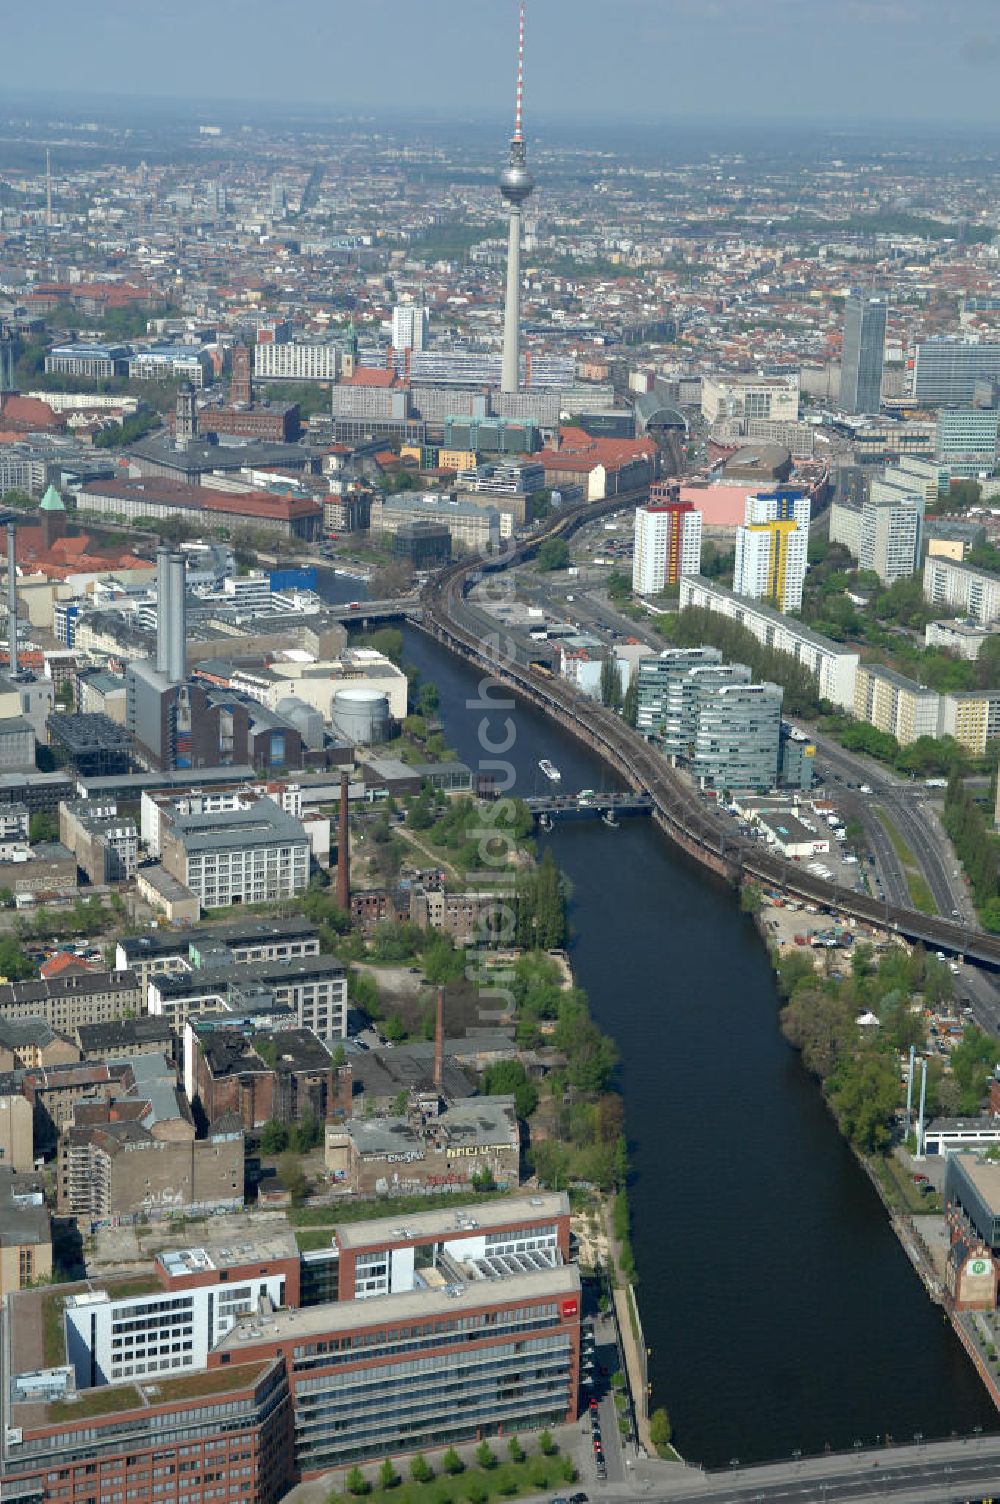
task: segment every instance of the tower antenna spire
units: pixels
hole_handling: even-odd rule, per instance
[[[525,0],[519,0],[519,34],[515,125],[515,133],[509,143],[507,164],[500,173],[500,194],[509,211],[508,253],[501,380],[501,392],[506,394],[517,393],[519,381],[520,240],[522,207],[534,189],[534,180],[526,161],[526,146],[522,132],[523,81],[525,14]]]
[[[522,123],[522,116],[524,85],[524,51],[525,29],[525,0],[519,0],[519,32],[516,95],[515,126],[514,139],[518,141],[523,140]]]

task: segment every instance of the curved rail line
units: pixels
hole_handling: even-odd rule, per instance
[[[545,538],[569,537],[586,523],[644,498],[644,488],[562,511],[541,533],[501,555],[466,558],[442,569],[423,589],[421,629],[545,712],[604,759],[634,791],[648,793],[653,802],[653,817],[662,830],[691,856],[733,884],[755,879],[770,889],[861,920],[988,966],[1000,968],[1000,938],[969,929],[964,925],[854,893],[818,878],[741,836],[697,794],[688,781],[616,713],[582,694],[560,679],[548,678],[514,661],[513,654],[504,651],[502,625],[489,637],[465,606],[466,592],[486,574],[502,571],[535,555]]]

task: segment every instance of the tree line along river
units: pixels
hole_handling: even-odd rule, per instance
[[[629,1141],[632,1233],[654,1403],[668,1405],[678,1446],[689,1460],[714,1466],[879,1442],[998,1428],[998,1415],[939,1307],[931,1303],[892,1230],[886,1212],[778,1026],[779,999],[765,947],[733,891],[674,847],[644,819],[610,830],[598,821],[558,825],[546,840],[572,885],[570,954],[578,983],[588,991],[595,1020],[617,1043]],[[511,713],[517,735],[506,757],[516,769],[515,792],[525,796],[552,791],[537,765],[544,756],[559,766],[564,791],[614,787],[615,777],[600,760],[533,707],[517,703],[488,717],[495,746],[504,742],[503,720]],[[438,687],[447,742],[475,770],[483,760],[479,712],[466,709],[478,692],[480,674],[415,628],[404,628],[404,659]],[[330,602],[366,598],[362,583],[321,571],[319,591]]]
[[[876,1442],[996,1428],[997,1414],[941,1310],[931,1303],[892,1231],[882,1205],[778,1027],[778,997],[765,946],[731,890],[675,849],[644,819],[611,830],[596,820],[558,826],[546,839],[572,885],[570,953],[578,982],[589,992],[594,1020],[617,1042],[629,1142],[633,1240],[655,1403],[668,1405],[680,1449],[690,1460],[717,1465]],[[494,744],[502,746],[507,713],[514,721],[515,793],[529,795],[551,790],[537,764],[544,756],[560,767],[563,791],[608,787],[614,774],[539,711],[519,703],[490,717]],[[404,629],[404,658],[438,686],[447,742],[474,770],[481,763],[480,712],[466,709],[477,693],[479,673],[413,628]]]

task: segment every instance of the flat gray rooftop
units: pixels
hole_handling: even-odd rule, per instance
[[[476,1231],[487,1232],[499,1228],[532,1222],[551,1221],[570,1212],[568,1196],[565,1192],[544,1192],[536,1195],[505,1197],[452,1209],[444,1208],[337,1226],[338,1243],[342,1250],[394,1245],[415,1239],[467,1235],[472,1222],[478,1224]]]
[[[263,1320],[252,1317],[243,1320],[217,1344],[215,1352],[259,1346],[262,1340],[309,1339],[331,1332],[348,1332],[378,1325],[393,1325],[443,1314],[459,1315],[494,1303],[578,1295],[580,1288],[579,1271],[575,1265],[560,1265],[524,1275],[516,1275],[488,1287],[479,1281],[449,1287],[452,1293],[442,1289],[426,1289],[371,1299],[336,1302],[290,1311],[283,1311]]]

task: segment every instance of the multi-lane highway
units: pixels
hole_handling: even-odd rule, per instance
[[[848,754],[828,737],[809,729],[818,749],[818,770],[831,780],[839,802],[851,807],[864,824],[881,872],[891,871],[888,884],[882,877],[889,902],[909,902],[902,865],[876,814],[881,805],[923,872],[940,915],[960,919],[974,927],[979,923],[948,841],[924,784],[899,778],[866,759]],[[860,795],[859,786],[863,783],[872,790],[870,795]]]
[[[539,545],[542,534],[497,558],[462,561],[440,572],[423,592],[423,624],[433,634],[534,701],[602,755],[619,770],[630,786],[651,795],[657,820],[683,847],[737,882],[747,877],[868,922],[892,928],[908,938],[1000,967],[1000,938],[976,932],[960,918],[927,916],[906,905],[899,905],[850,892],[815,876],[741,836],[692,787],[688,781],[613,712],[578,693],[571,685],[550,675],[539,677],[522,645],[505,654],[499,646],[500,631],[483,634],[483,612],[470,614],[464,598],[469,584],[485,572],[505,568],[529,558]],[[548,527],[547,534],[567,536],[584,521],[622,503],[618,500],[569,510]]]
[[[734,1468],[728,1473],[698,1473],[691,1469],[665,1470],[664,1484],[651,1486],[648,1492],[637,1490],[632,1495],[671,1504],[838,1504],[857,1504],[890,1498],[898,1504],[952,1504],[956,1501],[989,1499],[1000,1493],[1000,1437],[985,1436],[963,1440],[859,1451],[857,1455],[842,1455],[745,1468]]]
[[[978,920],[951,847],[924,784],[896,777],[882,766],[845,750],[810,726],[809,733],[820,749],[817,772],[828,780],[831,794],[846,817],[857,819],[864,828],[867,844],[875,859],[878,886],[874,896],[884,898],[890,906],[908,908],[912,901],[906,870],[886,825],[879,816],[880,808],[906,845],[928,886],[939,915],[978,928]],[[525,582],[532,597],[587,629],[628,635],[648,644],[653,651],[663,650],[664,642],[651,628],[620,613],[594,586],[600,582],[583,565],[578,577],[533,576]],[[860,784],[870,786],[872,794],[860,795]]]

